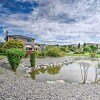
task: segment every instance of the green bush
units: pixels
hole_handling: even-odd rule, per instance
[[[46,52],[44,51],[42,51],[38,53],[38,57],[41,58],[42,57],[46,57]]]
[[[64,55],[64,51],[63,53],[59,48],[55,47],[51,48],[50,47],[47,51],[47,56],[54,57],[60,57]]]
[[[7,49],[6,52],[7,57],[10,64],[14,72],[16,72],[16,70],[18,67],[21,61],[21,60],[25,55],[25,51],[26,50],[22,49],[17,48],[19,49],[15,48],[10,48],[12,49]]]
[[[35,57],[39,57],[38,56],[40,52],[41,51],[35,50]]]
[[[80,48],[81,49],[76,49],[74,52],[74,54],[83,54],[83,50]]]
[[[36,55],[35,51],[30,54],[30,59],[31,67],[35,67],[35,55]]]
[[[95,57],[95,53],[90,53],[91,58],[94,58]]]
[[[91,50],[89,46],[85,46],[84,48],[83,46],[83,52],[86,53],[91,51],[89,50]]]
[[[6,50],[12,48],[19,48],[23,49],[24,47],[23,42],[20,40],[15,40],[13,39],[8,41],[2,46],[1,51],[4,51],[2,52],[6,53]]]
[[[97,52],[97,54],[100,54],[100,52]]]

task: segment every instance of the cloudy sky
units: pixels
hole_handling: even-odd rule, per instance
[[[41,43],[54,44],[62,44],[79,43],[89,42],[96,43],[100,43],[100,0],[0,0],[0,37],[1,41],[4,37],[6,35],[4,34],[6,30],[10,32],[9,33],[11,36],[13,34],[29,36],[35,38],[36,40],[35,42]]]

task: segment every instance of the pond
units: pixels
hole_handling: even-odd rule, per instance
[[[30,74],[32,79],[41,82],[39,81],[45,82],[49,81],[64,80],[65,82],[74,83],[72,82],[78,83],[82,83],[83,79],[82,80],[82,75],[84,75],[84,67],[80,67],[80,63],[78,62],[76,62],[71,64],[65,65],[64,65],[61,67],[57,66],[55,67],[51,67],[43,68],[43,67],[39,69],[35,70],[33,70]],[[95,64],[91,64],[88,68],[87,73],[87,81],[92,82],[96,81],[95,80],[96,73],[95,71],[96,69]]]

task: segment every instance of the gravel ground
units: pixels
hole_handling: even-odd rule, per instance
[[[0,100],[100,100],[100,85],[96,84],[79,84],[71,83],[73,84],[65,83],[66,84],[60,83],[51,84],[40,82],[35,82],[35,81],[28,78],[22,76],[18,73],[16,73],[16,74],[11,71],[9,66],[6,62],[4,66],[4,61],[0,61]]]

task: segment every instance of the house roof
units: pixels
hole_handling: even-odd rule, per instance
[[[25,39],[29,39],[36,40],[34,38],[26,36],[20,35],[9,35],[4,38],[6,39],[8,37],[16,37]]]

